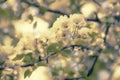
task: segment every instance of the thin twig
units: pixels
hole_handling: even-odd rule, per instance
[[[90,21],[101,23],[101,22],[97,14],[98,13],[95,13],[95,17],[97,18],[93,19],[89,19],[89,18],[85,20]]]
[[[29,5],[39,8],[41,7],[45,9],[46,9],[46,11],[53,13],[59,14],[62,15],[67,15],[68,17],[68,14],[62,12],[57,10],[53,10],[39,5],[38,4],[30,3],[30,2],[25,0],[26,1],[23,1]]]
[[[106,29],[105,32],[105,36],[103,40],[104,40],[104,44],[105,43],[107,42],[106,38],[107,40],[107,36],[109,32],[110,26],[111,25],[107,23]]]
[[[87,76],[88,77],[91,75],[94,69],[96,63],[98,59],[98,56],[93,57],[95,58],[91,67],[88,71]]]
[[[68,48],[81,47],[83,49],[85,49],[90,50],[91,48],[81,45],[73,44],[75,45],[64,46],[61,50],[67,49]]]
[[[79,77],[75,78],[66,78],[63,80],[79,80],[84,78],[86,77]]]
[[[95,57],[93,58],[95,58],[91,67],[88,71],[87,76],[88,77],[91,75],[94,69],[95,65],[97,62],[99,55]],[[107,44],[107,39],[106,41],[107,38],[108,32],[109,34],[110,24],[107,24],[107,26],[105,32],[105,36],[103,40],[104,40],[105,45],[109,46]],[[98,53],[101,53],[102,51],[101,47],[100,49],[97,50]]]
[[[94,2],[98,5],[101,6],[101,4],[95,0],[92,1]]]

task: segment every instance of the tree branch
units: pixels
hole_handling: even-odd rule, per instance
[[[86,77],[80,77],[76,78],[66,78],[63,80],[79,80],[84,78]]]
[[[98,13],[95,13],[95,17],[97,18],[93,19],[89,19],[89,18],[85,20],[90,21],[101,23],[101,22],[97,14]]]
[[[89,77],[92,73],[94,69],[95,65],[97,62],[99,55],[97,56],[95,56],[93,62],[93,63],[90,69],[88,70],[87,77]],[[104,39],[103,39],[106,46],[109,47],[108,43],[107,42],[107,36],[109,32],[110,27],[111,25],[107,23],[106,22],[107,26],[105,31],[105,35]],[[102,51],[101,47],[100,49],[97,50],[97,52],[101,53]]]
[[[98,5],[101,6],[101,4],[95,0],[92,1],[94,2]]]
[[[46,11],[53,13],[59,14],[62,15],[67,15],[68,17],[68,14],[62,12],[57,10],[53,10],[39,5],[40,4],[29,3],[31,2],[24,0],[26,1],[22,1],[28,4],[29,5],[34,6],[38,8],[43,7],[45,10],[46,8]]]
[[[107,39],[108,32],[109,34],[110,24],[106,23],[107,24],[105,32],[105,35],[104,40],[103,38],[105,45],[107,42],[106,38]]]
[[[81,49],[85,49],[90,50],[91,48],[81,45],[73,44],[75,45],[64,46],[61,50],[67,49],[68,48],[81,47]]]

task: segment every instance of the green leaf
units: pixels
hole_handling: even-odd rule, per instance
[[[8,17],[9,14],[7,10],[4,10],[0,8],[0,16],[7,17]]]
[[[114,51],[110,49],[105,49],[104,51],[103,49],[103,53],[110,53]]]
[[[70,55],[71,51],[72,50],[65,49],[67,50],[62,50],[60,53],[62,56],[67,57]]]
[[[31,58],[28,56],[26,56],[23,60],[23,62],[28,63],[32,62],[31,61]]]
[[[65,69],[64,72],[67,73],[69,78],[72,78],[75,73],[74,74],[74,70],[73,72],[72,70],[68,68],[69,69]]]
[[[36,56],[39,56],[40,53],[38,49],[35,49],[34,52]]]
[[[28,56],[32,58],[32,52],[30,52],[25,55],[26,56]]]
[[[33,25],[34,30],[35,29],[37,25],[37,20]]]
[[[98,33],[94,32],[90,33],[89,32],[89,36],[94,37],[98,35]]]
[[[40,13],[44,14],[47,10],[45,7],[41,7],[39,8],[40,12]]]
[[[0,0],[0,4],[1,3],[5,2],[5,0]]]
[[[15,60],[20,60],[26,55],[24,54],[20,54],[16,55],[16,57],[12,60],[17,61]]]
[[[26,2],[29,0],[22,0],[20,1]]]
[[[27,53],[24,58],[23,61],[23,62],[28,63],[30,63],[32,59],[32,53],[30,52],[31,53]]]
[[[106,19],[105,20],[108,25],[111,25],[109,24],[113,23],[112,17],[108,16],[104,18]]]
[[[34,16],[30,15],[27,17],[32,21],[33,21],[33,17]]]
[[[43,62],[39,62],[38,64],[37,62],[37,66],[47,66],[47,64]]]
[[[79,72],[82,77],[86,78],[86,72],[84,71],[80,71],[82,72]]]
[[[48,53],[51,52],[59,52],[60,50],[60,45],[56,43],[54,43],[52,44],[47,47],[47,51]]]
[[[33,63],[37,62],[38,60],[38,58],[32,58],[31,61]]]
[[[73,76],[75,73],[72,71],[71,70],[68,74],[69,76]]]
[[[38,61],[38,56],[33,56],[37,54],[32,55],[34,54],[32,52],[28,52],[30,53],[25,54],[23,61],[23,62],[28,63],[33,63]]]
[[[4,63],[4,62],[1,58],[0,60],[0,65],[1,67]]]
[[[72,6],[73,5],[74,5],[76,0],[70,0]]]
[[[11,75],[7,75],[9,76],[9,80],[14,80],[14,77]]]
[[[52,74],[53,76],[57,76],[58,75],[58,71],[54,70],[53,69]]]
[[[85,44],[85,41],[80,39],[79,39],[75,41],[75,44],[81,45],[79,44]]]
[[[119,35],[119,32],[115,30],[113,30],[113,32],[115,35]]]
[[[52,74],[55,76],[57,76],[59,72],[59,71],[63,70],[61,67],[57,68],[59,67],[55,67],[53,71],[52,69]]]
[[[24,72],[24,78],[27,78],[25,77],[30,76],[32,72],[28,69]]]
[[[0,77],[3,75],[1,70],[0,73]]]

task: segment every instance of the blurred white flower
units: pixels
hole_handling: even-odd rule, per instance
[[[73,28],[78,27],[78,28],[82,28],[82,27],[86,26],[86,22],[84,16],[81,14],[71,14],[70,17],[70,19],[74,26]]]
[[[113,10],[113,6],[112,3],[111,3],[108,1],[104,1],[101,5],[101,7],[98,11],[98,15],[99,19],[103,20],[101,19],[107,16],[110,15],[111,15]]]
[[[70,28],[71,27],[69,18],[65,15],[66,16],[61,16],[58,18],[57,19],[54,23],[52,28],[54,28],[54,31],[61,30],[69,30]]]
[[[21,7],[20,0],[7,0],[7,4],[13,11],[16,16],[19,16],[21,11]]]
[[[113,73],[112,80],[119,80],[120,78],[120,66],[116,66],[116,67]]]
[[[24,80],[53,80],[52,77],[51,73],[50,68],[43,66],[41,66],[39,67],[33,71],[30,77],[28,79],[28,77]]]
[[[62,64],[60,60],[55,60],[53,63],[53,67],[60,68],[58,67],[62,67]]]
[[[98,80],[109,80],[110,74],[107,70],[101,70],[98,75]]]
[[[3,45],[0,46],[0,54],[4,54],[8,56],[9,54],[9,56],[12,55],[13,55],[14,49],[14,47],[12,45],[12,41],[13,41],[9,36],[5,36],[3,41]]]
[[[93,15],[96,11],[97,13],[98,7],[95,3],[91,2],[89,2],[85,3],[81,8],[81,11],[83,15],[87,18],[92,17],[90,16],[94,16]]]
[[[32,23],[26,22],[28,21],[21,20],[17,20],[13,21],[13,23],[15,30],[16,35],[18,38],[23,37],[29,36],[34,37],[38,37],[44,35],[46,35],[48,31],[48,29],[49,23],[45,21],[39,17],[35,16],[37,17],[33,17],[33,19]],[[37,29],[33,29],[35,21],[37,23],[36,28]]]
[[[39,9],[35,7],[29,7],[29,12],[32,16],[36,16],[39,15]]]
[[[79,30],[79,32],[78,32],[81,39],[85,40],[90,41],[91,39],[89,35],[89,34],[93,32],[92,29],[86,28],[81,28],[83,29]]]

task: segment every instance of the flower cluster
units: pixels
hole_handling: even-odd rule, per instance
[[[55,33],[55,38],[56,36],[57,41],[62,41],[66,43],[64,44],[68,43],[67,44],[69,43],[76,38],[80,37],[81,33],[80,33],[82,28],[86,28],[85,27],[87,24],[85,19],[83,15],[81,14],[71,14],[69,17],[65,15],[63,16],[61,16],[58,18],[57,19],[54,23],[52,29],[51,27],[51,31]]]

